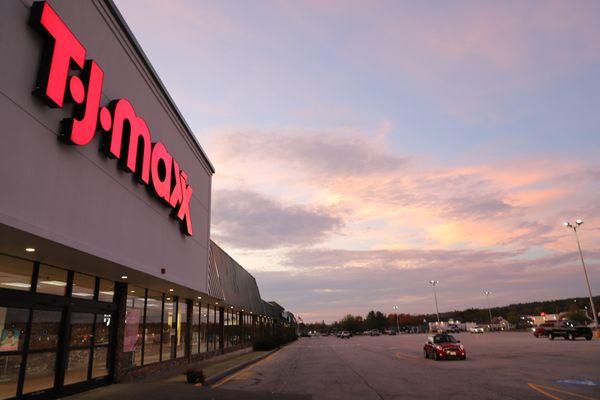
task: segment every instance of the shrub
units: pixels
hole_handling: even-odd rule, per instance
[[[298,336],[293,332],[279,332],[274,335],[267,336],[263,338],[255,340],[253,344],[253,349],[256,351],[269,351],[282,346],[293,341],[298,339]]]
[[[205,378],[202,370],[198,370],[190,369],[185,372],[187,383],[193,384],[200,383],[204,384]]]

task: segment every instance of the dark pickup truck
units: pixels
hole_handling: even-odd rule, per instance
[[[578,337],[585,337],[586,340],[591,340],[593,335],[592,331],[589,327],[585,326],[573,321],[563,321],[556,323],[553,327],[549,327],[545,329],[549,339],[552,340],[557,337],[562,337],[568,340],[574,340]]]

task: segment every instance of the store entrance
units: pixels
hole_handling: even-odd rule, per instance
[[[3,327],[0,338],[0,399],[21,398],[42,398],[66,395],[108,383],[111,375],[111,353],[114,304],[81,299],[21,292],[0,293],[0,321]]]

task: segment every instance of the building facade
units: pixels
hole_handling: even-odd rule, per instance
[[[262,300],[255,279],[210,239],[211,183],[214,168],[111,0],[37,2],[9,0],[0,2],[0,117],[3,122],[0,154],[0,399],[57,397],[112,382],[127,380],[188,366],[201,359],[241,348],[287,324],[278,308]]]

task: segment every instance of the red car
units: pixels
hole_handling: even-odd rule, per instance
[[[466,352],[463,345],[451,335],[447,334],[437,334],[429,337],[424,346],[424,354],[425,358],[433,358],[434,360],[451,359],[455,359],[466,360]]]

